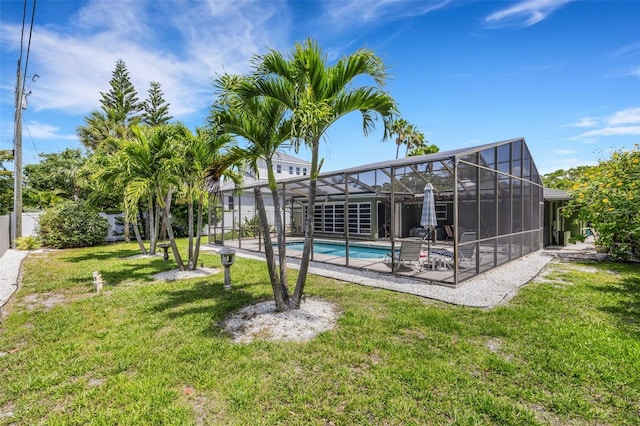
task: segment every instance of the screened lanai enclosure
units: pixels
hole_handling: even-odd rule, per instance
[[[314,238],[313,260],[384,273],[402,275],[454,287],[479,274],[541,248],[543,232],[543,187],[536,167],[524,140],[520,138],[496,143],[366,165],[339,171],[320,173],[317,182],[316,201],[312,214],[308,216],[309,176],[282,180],[278,183],[287,235],[287,256],[301,257],[305,217],[313,220]],[[216,241],[250,250],[263,250],[262,242],[240,225],[256,215],[253,199],[253,186],[265,186],[264,182],[257,181],[246,185],[241,197],[232,187],[223,188],[220,198],[225,213],[214,214],[209,223],[215,222],[210,232]],[[426,184],[433,186],[433,201],[436,219],[432,225],[425,228],[421,223]],[[274,216],[266,187],[263,192],[271,220]],[[230,241],[229,230],[238,234]]]

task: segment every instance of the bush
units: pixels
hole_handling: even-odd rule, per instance
[[[618,150],[613,152],[610,159],[600,161],[598,165],[589,169],[582,175],[577,178],[571,190],[572,198],[564,214],[570,215],[574,212],[578,211],[578,219],[590,223],[596,232],[596,245],[609,249],[615,259],[626,260],[636,257],[640,240],[640,195],[640,143],[631,150],[626,151]]]
[[[58,248],[88,247],[103,244],[109,225],[107,219],[99,216],[98,212],[85,201],[74,202],[68,201],[45,211],[39,222],[39,238],[44,246]]]
[[[37,238],[36,238],[32,236],[27,236],[29,237],[22,237],[16,238],[15,242],[16,244],[16,248],[19,250],[31,250],[39,248],[40,244]]]

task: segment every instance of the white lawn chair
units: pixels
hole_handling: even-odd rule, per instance
[[[423,263],[426,258],[421,256],[422,250],[422,241],[421,239],[414,240],[406,240],[402,242],[400,252],[395,257],[394,273],[401,266],[408,267],[417,271],[421,271],[423,268]],[[391,267],[392,263],[392,257],[391,253],[386,253],[383,260],[384,263]]]

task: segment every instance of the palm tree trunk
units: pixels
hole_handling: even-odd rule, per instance
[[[172,252],[176,261],[178,269],[184,271],[185,267],[177,247],[172,227],[171,225],[170,208],[172,197],[172,191],[170,188],[167,193],[166,198],[164,205],[164,213],[167,230],[170,242],[172,248]]]
[[[191,270],[195,269],[195,266],[193,256],[193,250],[194,228],[194,212],[193,201],[189,199],[188,206],[188,256],[187,269]]]
[[[272,192],[272,196],[274,204],[275,223],[278,246],[279,267],[280,277],[280,284],[282,296],[285,304],[289,305],[289,297],[286,252],[286,239],[282,221],[282,214],[277,188]]]
[[[312,146],[312,152],[311,171],[309,183],[309,197],[308,208],[305,226],[305,238],[303,252],[297,281],[293,297],[290,303],[290,308],[295,309],[299,309],[303,293],[310,260],[313,237],[313,219],[317,184],[319,148],[319,140],[315,140]]]
[[[199,197],[198,203],[197,218],[196,220],[197,222],[196,241],[194,249],[194,259],[193,263],[194,265],[193,269],[197,269],[197,263],[199,256],[200,246],[201,242],[202,228],[203,206],[204,202],[204,195],[202,192]]]
[[[154,223],[155,216],[153,199],[153,195],[150,194],[148,197],[148,204],[149,202],[148,211],[149,238],[150,244],[150,254],[154,255],[156,250],[155,225],[155,221]]]
[[[136,217],[133,224],[134,234],[141,250],[142,254],[145,255],[147,254],[147,251],[144,245],[144,243],[141,236],[139,231],[137,218]]]
[[[141,202],[138,202],[137,207],[141,225],[142,229],[141,237],[144,239],[148,238],[148,221],[145,217],[143,208]]]
[[[160,205],[161,204],[156,201],[155,206],[155,215],[154,219],[155,225],[155,236],[154,251],[155,251],[157,243],[160,238],[160,223],[161,209]]]
[[[128,208],[127,204],[126,199],[123,201],[123,205],[124,231],[124,239],[126,243],[130,242],[129,220],[128,217]]]
[[[288,304],[284,302],[284,299],[282,293],[282,288],[280,284],[276,268],[272,242],[269,231],[269,227],[265,207],[260,188],[256,187],[254,190],[254,195],[258,209],[259,221],[263,237],[265,248],[265,253],[270,281],[272,286],[277,311],[285,311],[289,309]]]

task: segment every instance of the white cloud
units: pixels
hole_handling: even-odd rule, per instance
[[[534,25],[542,21],[554,12],[572,0],[526,0],[495,12],[485,18],[485,23],[490,27],[501,27],[505,26],[526,27]]]
[[[150,80],[161,83],[166,100],[171,104],[171,114],[178,118],[206,108],[213,100],[212,77],[221,72],[242,72],[247,70],[252,56],[264,50],[265,46],[273,47],[287,31],[284,17],[275,25],[271,22],[283,10],[280,2],[208,2],[181,0],[163,2],[95,1],[88,2],[65,26],[35,26],[34,31],[29,70],[40,74],[41,78],[34,86],[30,107],[36,111],[49,110],[62,110],[72,114],[85,115],[99,107],[100,91],[109,91],[109,81],[117,59],[123,59],[141,100],[146,97]],[[19,43],[20,27],[2,22],[1,38],[5,49],[10,46],[15,50]],[[159,8],[169,9],[170,20],[159,21],[156,17]]]
[[[324,2],[325,12],[326,16],[336,25],[341,26],[350,26],[382,21],[391,21],[413,16],[425,15],[429,13],[446,7],[454,1],[452,0],[443,0],[415,1],[409,2],[402,0],[377,0],[364,2],[361,0],[345,0],[343,1],[330,1]]]
[[[570,124],[569,124],[564,127],[584,127],[582,128],[590,127],[594,127],[598,125],[598,119],[591,117],[584,117],[586,118],[582,118],[577,122]]]
[[[636,42],[638,43],[633,43],[625,45],[620,48],[615,52],[613,53],[617,56],[624,56],[633,53],[637,50],[640,50],[640,42]]]
[[[597,137],[604,136],[640,136],[640,126],[618,126],[616,127],[607,127],[600,129],[589,131],[576,136],[574,139],[580,139]]]
[[[569,138],[569,140],[578,141],[585,143],[597,143],[601,137],[621,137],[636,136],[640,135],[640,107],[634,107],[618,111],[608,116],[599,118],[595,117],[584,118],[570,127],[597,127],[593,130],[590,130]]]
[[[636,124],[640,124],[640,107],[636,108],[630,108],[625,110],[619,111],[612,115],[608,120],[609,124],[614,126],[619,125]]]
[[[60,129],[54,125],[40,123],[36,121],[29,121],[27,122],[23,122],[23,129],[24,127],[23,135],[35,140],[45,140],[49,141],[54,140],[70,140],[77,141],[78,139],[77,135],[73,134],[59,134]]]
[[[553,152],[558,155],[562,155],[562,156],[575,154],[577,151],[573,149],[557,149],[559,150],[554,150]]]

